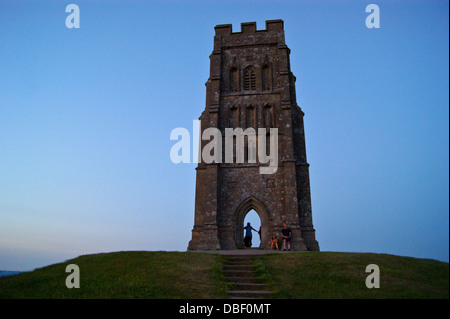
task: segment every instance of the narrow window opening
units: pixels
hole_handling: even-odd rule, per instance
[[[247,67],[244,71],[244,90],[256,90],[256,73],[253,67]]]

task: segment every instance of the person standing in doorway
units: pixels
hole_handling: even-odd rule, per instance
[[[286,251],[286,249],[290,251],[290,242],[292,234],[291,230],[288,228],[286,224],[283,224],[283,229],[281,230],[283,241],[283,250]]]
[[[247,247],[251,247],[252,243],[252,230],[256,232],[258,231],[252,227],[250,223],[251,222],[248,222],[246,227],[244,227],[245,233],[244,241],[244,245]]]

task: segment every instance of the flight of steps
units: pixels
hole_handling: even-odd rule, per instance
[[[231,283],[233,287],[228,292],[229,297],[233,299],[245,298],[246,299],[253,298],[257,299],[274,297],[274,292],[267,290],[267,286],[261,277],[257,277],[254,271],[252,257],[244,255],[236,255],[234,256],[227,256],[227,260],[223,266],[223,272],[226,280]]]

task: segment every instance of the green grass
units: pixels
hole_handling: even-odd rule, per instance
[[[277,298],[319,298],[323,299],[348,298],[380,299],[385,298],[393,299],[428,298],[449,298],[449,264],[429,259],[421,259],[383,254],[358,253],[303,252],[280,255],[265,255],[257,258],[256,262],[258,273],[263,276],[277,294]],[[379,266],[380,274],[380,288],[367,289],[365,282],[368,275],[365,271],[368,264],[375,264]]]
[[[0,278],[0,298],[156,298],[160,299],[215,298],[224,298],[226,294],[226,286],[221,273],[222,257],[217,255],[182,252],[117,252],[82,256],[77,258],[22,274]],[[70,274],[65,272],[66,266],[73,263],[80,267],[80,288],[68,289],[65,284],[66,277]]]
[[[208,254],[185,252],[140,252],[134,251],[97,254],[84,256],[17,275],[0,278],[0,299],[13,298],[130,298],[187,299],[227,298],[227,284],[224,279],[221,270],[225,257],[215,254]],[[276,297],[289,299],[316,298],[449,298],[449,264],[435,260],[404,257],[382,254],[313,252],[260,255],[254,258],[257,272],[264,277],[272,290],[277,292]],[[380,288],[368,289],[365,284],[366,276],[365,269],[368,264],[377,264],[380,269]],[[68,289],[65,285],[66,277],[70,274],[65,271],[67,264],[77,264],[80,269],[80,289]]]

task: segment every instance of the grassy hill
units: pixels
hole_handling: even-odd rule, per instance
[[[226,296],[225,285],[221,278],[221,271],[222,259],[218,255],[175,252],[143,252],[132,251],[128,252],[120,252],[85,255],[62,263],[56,264],[13,276],[0,278],[0,298],[163,298],[218,298]],[[65,284],[66,277],[70,274],[65,272],[66,266],[73,263],[80,267],[80,288],[68,289]]]
[[[12,276],[0,278],[0,298],[140,298],[181,299],[227,298],[227,284],[222,275],[221,268],[226,257],[220,255],[185,252],[139,252],[133,251],[85,255],[68,261]],[[272,254],[255,257],[255,264],[257,271],[276,292],[278,298],[449,298],[449,264],[437,261],[381,254],[351,253],[308,252],[304,253]],[[365,285],[365,279],[369,274],[364,272],[367,264],[377,264],[380,269],[380,289],[368,289]],[[80,269],[80,289],[67,289],[64,283],[69,274],[64,271],[68,264],[77,264]]]
[[[281,256],[267,255],[258,258],[257,265],[259,273],[267,279],[280,298],[360,298],[369,299],[392,298],[396,299],[425,298],[449,298],[449,264],[429,259],[421,259],[383,254],[361,253],[310,252],[297,254],[289,254]],[[380,288],[367,289],[365,282],[367,277],[370,273],[365,273],[366,265],[373,264],[378,265],[380,272]]]

